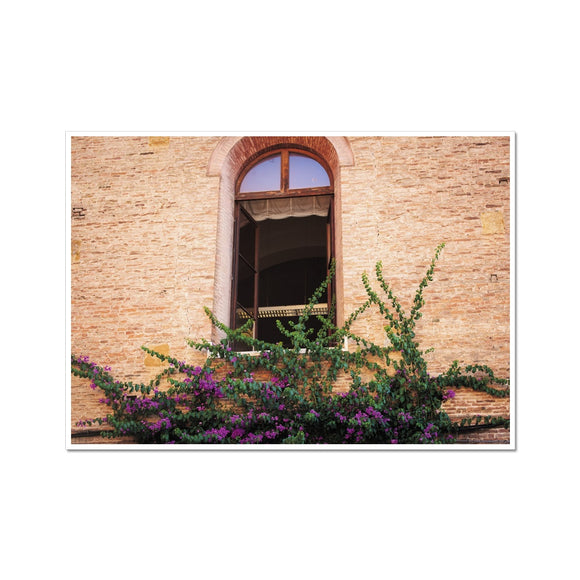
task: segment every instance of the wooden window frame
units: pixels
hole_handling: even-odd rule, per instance
[[[241,202],[245,201],[301,197],[327,196],[330,198],[327,220],[327,274],[330,270],[331,261],[335,255],[335,239],[334,176],[327,162],[309,149],[294,145],[293,146],[277,145],[263,150],[249,158],[240,173],[235,183],[234,234],[232,284],[231,317],[231,327],[235,328],[236,318],[239,257],[240,212],[249,213],[242,209]],[[293,189],[289,189],[289,160],[292,153],[309,157],[321,165],[329,177],[330,185],[321,187]],[[279,190],[240,193],[240,187],[247,173],[259,163],[276,155],[281,155],[281,177]],[[254,222],[256,226],[255,259],[256,266],[254,286],[254,323],[253,330],[254,338],[258,337],[259,251],[259,222]],[[328,312],[330,312],[335,295],[335,285],[332,280],[328,287]]]
[[[239,305],[253,320],[253,337],[257,338],[258,312],[259,268],[259,238],[260,234],[259,225],[245,209],[237,202],[235,206],[233,261],[232,288],[231,321],[231,327],[235,328],[238,305],[238,296],[237,292],[240,261],[243,260],[249,269],[253,270],[254,282],[253,296],[252,298],[253,308],[251,314],[243,305]],[[244,214],[250,225],[254,227],[254,249],[253,264],[248,261],[241,253],[240,248],[240,229],[241,225],[240,214]]]
[[[235,190],[235,197],[236,201],[258,200],[271,198],[292,197],[298,197],[322,195],[334,195],[334,181],[332,172],[326,162],[308,149],[294,146],[290,147],[276,146],[277,147],[264,150],[250,158],[236,181]],[[289,158],[291,153],[293,153],[309,157],[321,165],[326,172],[330,181],[330,185],[321,187],[292,189],[289,188]],[[260,192],[253,192],[241,193],[240,188],[243,181],[248,172],[260,162],[277,155],[281,155],[281,174],[280,189]]]

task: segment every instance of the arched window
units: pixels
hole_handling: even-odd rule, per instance
[[[297,321],[307,302],[326,277],[334,254],[333,222],[334,218],[334,186],[332,172],[325,162],[311,151],[294,147],[279,148],[263,151],[249,159],[236,180],[235,195],[235,219],[231,325],[237,329],[249,319],[253,320],[253,337],[270,342],[286,342],[275,323],[276,319]],[[332,284],[324,300],[315,309],[315,314],[327,314],[333,298]],[[310,325],[316,330],[320,322],[311,319]]]

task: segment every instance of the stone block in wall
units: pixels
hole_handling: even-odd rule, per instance
[[[144,360],[145,367],[161,367],[164,363],[160,359],[151,355],[147,353]],[[161,344],[159,345],[153,345],[149,347],[149,349],[169,357],[169,344]]]
[[[492,234],[505,233],[505,225],[503,213],[504,212],[495,211],[491,212],[482,212],[481,217],[482,225],[484,234]]]

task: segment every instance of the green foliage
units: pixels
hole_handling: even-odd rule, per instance
[[[267,343],[248,336],[245,327],[233,330],[222,323],[206,308],[206,314],[225,337],[220,343],[187,341],[191,347],[207,353],[206,364],[194,366],[143,347],[145,351],[169,365],[148,384],[122,383],[114,380],[108,368],[103,369],[84,357],[72,357],[72,373],[91,380],[91,388],[99,388],[104,394],[102,401],[111,410],[106,417],[83,422],[83,426],[106,426],[102,436],[132,435],[140,443],[219,443],[348,444],[352,443],[385,444],[452,443],[461,428],[467,426],[509,426],[509,419],[477,416],[453,423],[442,407],[443,402],[455,396],[454,387],[483,391],[495,397],[509,396],[509,380],[497,378],[488,366],[471,364],[463,369],[455,361],[446,372],[436,376],[429,376],[424,354],[415,338],[415,327],[422,314],[424,290],[433,279],[436,263],[443,249],[441,243],[415,294],[408,316],[383,275],[381,262],[376,265],[375,274],[382,296],[374,290],[366,273],[362,279],[368,298],[339,329],[333,323],[333,312],[316,318],[323,324],[318,332],[308,329],[307,322],[334,274],[334,266],[324,282],[315,293],[296,323],[277,323],[282,334],[290,340],[291,347]],[[382,347],[354,334],[352,330],[355,321],[370,307],[377,308],[384,319],[389,346]],[[351,381],[349,392],[336,392],[337,378],[342,371]],[[342,350],[345,337],[356,347],[351,350]],[[244,344],[248,350],[234,352],[232,344]]]

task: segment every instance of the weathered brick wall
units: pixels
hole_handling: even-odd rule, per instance
[[[346,313],[353,310],[367,298],[359,276],[365,271],[373,278],[375,262],[382,261],[384,275],[406,311],[410,310],[415,292],[433,256],[435,248],[443,241],[447,244],[438,263],[434,280],[424,293],[423,318],[417,323],[417,338],[425,349],[435,347],[435,352],[427,356],[433,373],[442,372],[456,359],[462,364],[479,363],[489,365],[502,375],[509,375],[510,226],[509,175],[510,168],[509,137],[352,137],[351,142],[356,164],[341,171],[342,197],[344,292]],[[384,343],[381,320],[374,316],[366,316],[354,328],[363,335]]]
[[[71,223],[71,341],[73,353],[87,355],[99,364],[111,366],[118,378],[135,381],[147,380],[159,371],[140,349],[140,345],[161,346],[180,359],[196,360],[202,356],[186,346],[184,338],[212,337],[212,330],[202,306],[212,307],[219,293],[230,291],[222,279],[215,283],[216,260],[229,260],[223,250],[223,213],[229,211],[219,204],[220,177],[207,174],[210,157],[220,142],[220,137],[71,137],[71,188],[73,215]],[[347,315],[366,299],[360,277],[363,271],[373,274],[375,261],[382,260],[385,275],[407,311],[438,243],[447,242],[433,282],[425,292],[424,316],[417,325],[417,336],[424,348],[436,347],[427,357],[433,373],[444,371],[452,361],[488,364],[502,376],[509,376],[509,278],[510,268],[509,137],[349,137],[355,164],[340,168],[339,206],[341,262],[343,313]],[[97,395],[73,377],[71,400],[73,422],[101,414]],[[384,345],[381,320],[369,312],[358,321],[355,331]]]
[[[72,218],[71,237],[73,242],[71,314],[72,352],[89,355],[101,364],[110,364],[120,376],[130,380],[148,377],[153,372],[144,365],[145,356],[139,346],[169,344],[172,354],[183,357],[187,352],[183,338],[209,336],[212,329],[202,310],[203,305],[212,306],[214,292],[213,267],[216,257],[216,235],[218,178],[207,177],[207,162],[218,138],[173,138],[167,141],[136,137],[72,137],[72,206],[84,208],[84,217]]]

